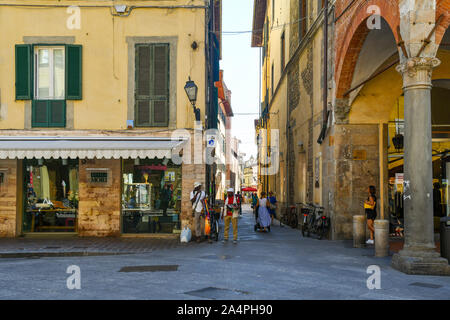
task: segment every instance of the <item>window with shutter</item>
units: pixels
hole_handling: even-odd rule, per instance
[[[16,46],[16,96],[32,98],[32,127],[65,127],[66,123],[66,100],[77,100],[82,99],[82,47],[79,45],[20,45]],[[26,97],[26,90],[30,91]]]
[[[136,126],[168,126],[169,116],[169,44],[136,44],[136,68],[135,72],[136,76],[135,97],[135,120]]]

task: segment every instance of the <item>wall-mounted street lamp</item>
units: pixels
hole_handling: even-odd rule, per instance
[[[189,76],[189,80],[186,83],[184,89],[187,95],[189,100],[191,103],[193,107],[194,112],[196,121],[200,121],[200,109],[195,106],[197,99],[198,88],[194,81],[193,82]]]

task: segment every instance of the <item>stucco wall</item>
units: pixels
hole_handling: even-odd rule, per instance
[[[83,100],[73,102],[73,129],[126,129],[128,102],[128,78],[134,79],[134,73],[129,73],[129,59],[127,37],[169,37],[178,39],[176,60],[177,74],[169,80],[176,83],[176,96],[171,92],[171,99],[176,99],[176,124],[178,128],[193,127],[194,114],[183,89],[189,75],[199,87],[197,107],[201,108],[203,120],[205,105],[205,27],[205,9],[134,9],[128,17],[112,17],[109,7],[81,7],[81,28],[72,30],[67,28],[67,21],[71,14],[66,13],[67,7],[54,8],[10,7],[0,7],[0,30],[10,30],[14,25],[14,32],[7,32],[2,36],[0,50],[0,83],[2,111],[0,121],[0,129],[24,129],[25,107],[27,101],[15,101],[15,45],[24,43],[25,37],[51,37],[55,36],[74,37],[74,43],[83,46]],[[105,5],[105,1],[58,1],[58,5]],[[155,1],[126,1],[126,5],[156,5]],[[186,5],[185,1],[158,1],[157,5]],[[44,4],[49,5],[49,1],[31,1],[14,1],[27,4]],[[200,46],[195,51],[190,47],[194,40]],[[203,1],[197,0],[191,4],[204,5]]]

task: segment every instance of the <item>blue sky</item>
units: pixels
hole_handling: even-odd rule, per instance
[[[228,88],[232,93],[231,103],[235,116],[232,121],[232,128],[233,134],[241,140],[240,151],[246,154],[245,159],[248,159],[252,154],[256,156],[256,148],[254,136],[254,119],[258,118],[259,102],[259,48],[251,48],[251,33],[233,34],[228,34],[224,33],[222,39],[222,54],[221,69],[224,70],[224,80]],[[252,29],[253,7],[253,0],[223,0],[223,14],[222,27],[224,32],[237,31],[249,31]],[[252,115],[240,115],[240,113],[256,113]]]

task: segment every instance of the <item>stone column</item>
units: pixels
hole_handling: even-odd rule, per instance
[[[403,86],[405,101],[404,115],[405,125],[404,160],[404,204],[405,216],[405,240],[404,249],[393,256],[392,264],[396,269],[409,274],[432,274],[437,275],[450,274],[450,269],[446,259],[441,258],[435,250],[433,223],[432,158],[431,113],[431,81],[432,69],[441,63],[437,58],[429,57],[408,58],[396,68],[403,76]]]

